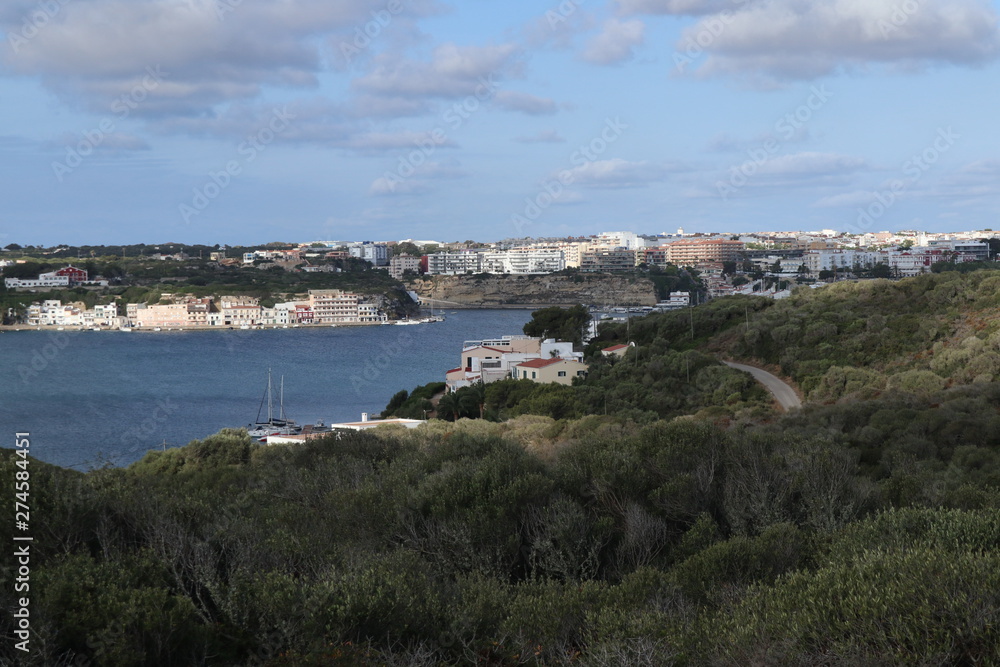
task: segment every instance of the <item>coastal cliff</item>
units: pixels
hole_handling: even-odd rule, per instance
[[[567,305],[579,303],[602,306],[653,305],[657,302],[654,284],[650,279],[634,276],[616,276],[604,274],[577,274],[573,275],[544,275],[522,276],[505,275],[431,276],[407,282],[407,288],[418,294],[423,301],[452,308],[500,308],[509,307]]]

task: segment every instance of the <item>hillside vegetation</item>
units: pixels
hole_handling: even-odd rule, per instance
[[[889,468],[863,464],[853,444],[836,435],[828,414],[807,425],[802,415],[767,426],[727,430],[686,419],[640,426],[599,416],[565,423],[524,416],[504,424],[465,420],[453,425],[436,422],[414,431],[388,429],[286,447],[253,445],[242,431],[226,431],[183,448],[151,453],[131,467],[79,474],[32,461],[33,544],[31,592],[32,653],[19,664],[182,665],[411,665],[989,664],[999,659],[1000,497],[997,492],[996,437],[960,454],[945,434],[928,435],[928,450],[907,450],[888,438],[882,453],[895,461]],[[0,474],[13,475],[13,456],[3,456]],[[6,586],[0,599],[10,609],[14,592]],[[6,549],[0,565],[13,567],[13,555]],[[2,651],[12,647],[9,625]]]
[[[925,395],[952,386],[996,381],[1000,376],[1000,271],[979,271],[970,273],[948,272],[928,274],[895,282],[883,280],[839,283],[813,290],[797,290],[792,297],[760,310],[750,320],[749,328],[736,328],[713,339],[710,348],[737,358],[752,359],[776,366],[797,382],[808,399],[832,400],[851,395],[874,396],[889,390]]]
[[[129,468],[74,472],[32,461],[31,654],[14,656],[11,615],[3,617],[0,659],[27,665],[582,665],[829,665],[988,665],[1000,663],[1000,389],[989,365],[996,337],[996,273],[934,274],[911,280],[828,286],[781,302],[737,297],[605,328],[588,349],[591,376],[569,388],[510,381],[462,391],[452,399],[450,421],[434,420],[414,430],[386,427],[288,446],[256,446],[243,431],[228,430],[178,449],[151,452]],[[813,400],[792,413],[778,414],[747,376],[718,365],[720,354],[772,365],[798,382]],[[392,409],[423,412],[440,386],[394,396]],[[600,348],[627,339],[638,344],[620,361],[600,357]],[[2,450],[0,479],[14,479],[17,458]],[[16,560],[11,549],[0,552],[0,569],[11,573]],[[2,588],[0,605],[15,608],[13,588]],[[4,503],[0,521],[13,525],[13,503]]]

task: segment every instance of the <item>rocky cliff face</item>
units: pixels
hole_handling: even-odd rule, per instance
[[[423,299],[445,307],[484,308],[586,304],[601,306],[653,305],[657,302],[654,285],[650,280],[634,276],[622,276],[577,274],[570,276],[561,275],[521,276],[496,275],[492,276],[431,276],[409,282],[407,289],[414,291]]]

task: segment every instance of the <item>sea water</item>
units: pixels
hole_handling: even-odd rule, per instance
[[[228,427],[243,427],[256,419],[270,371],[276,411],[283,377],[285,413],[300,424],[357,421],[363,412],[378,414],[395,392],[442,379],[446,371],[459,365],[462,341],[518,334],[531,315],[529,310],[465,310],[446,313],[447,321],[407,326],[325,327],[168,332],[70,331],[8,331],[0,335],[0,446],[13,447],[14,432],[30,432],[33,456],[47,462],[83,470],[104,464],[129,465],[151,449],[176,447]]]

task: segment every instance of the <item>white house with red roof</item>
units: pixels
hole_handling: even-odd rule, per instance
[[[526,379],[541,383],[557,383],[571,386],[574,377],[586,377],[588,370],[587,364],[575,359],[566,359],[558,357],[544,359],[536,359],[517,364],[513,369],[512,374],[515,379]]]
[[[475,341],[467,341],[463,347],[459,366],[446,372],[445,379],[450,391],[479,382],[489,383],[512,377],[514,366],[532,360],[560,358],[582,361],[582,352],[574,352],[572,342],[521,336],[498,339]]]

